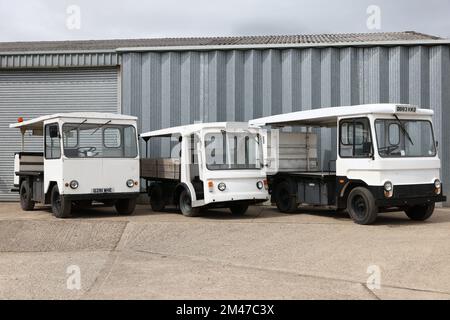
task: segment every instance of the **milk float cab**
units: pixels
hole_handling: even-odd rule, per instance
[[[20,195],[20,202],[23,210],[33,210],[35,203],[51,204],[53,214],[59,218],[70,217],[72,205],[88,206],[94,201],[102,202],[107,205],[114,206],[119,214],[129,215],[135,210],[136,199],[139,194],[139,156],[137,138],[136,117],[105,113],[79,112],[81,113],[62,113],[44,116],[30,120],[24,121],[21,117],[16,124],[11,124],[9,128],[19,128],[22,135],[22,151],[15,154],[15,171],[14,184]],[[27,132],[36,136],[43,136],[43,142],[40,146],[42,152],[25,152],[25,136]]]
[[[432,122],[433,111],[409,105],[387,104],[372,104],[356,106],[325,108],[289,113],[252,120],[248,124],[255,127],[269,126],[273,128],[294,127],[303,127],[302,132],[279,133],[279,139],[272,139],[269,151],[275,151],[275,166],[268,176],[272,198],[281,212],[292,212],[301,204],[305,204],[347,210],[354,221],[359,224],[372,224],[376,219],[379,212],[402,210],[413,220],[426,220],[432,215],[436,202],[446,201],[440,179],[440,161],[434,136]],[[318,164],[318,132],[325,130],[336,128],[336,159],[329,159],[328,164],[320,168]],[[323,129],[310,130],[316,126]],[[294,160],[285,155],[294,155]],[[267,157],[269,164],[272,159]]]
[[[262,141],[259,129],[248,129],[248,123],[240,123],[222,122],[220,123],[202,123],[176,127],[143,133],[139,136],[146,142],[146,158],[141,160],[141,177],[147,181],[147,191],[149,195],[151,206],[154,211],[162,211],[168,204],[177,205],[185,216],[196,216],[200,214],[202,208],[229,208],[234,215],[244,215],[250,204],[267,201],[269,199],[266,180],[266,175],[262,161]],[[154,148],[148,150],[154,140],[160,148],[167,139],[165,146],[169,147],[170,155],[156,158],[152,155]]]

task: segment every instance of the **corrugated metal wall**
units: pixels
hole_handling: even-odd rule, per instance
[[[26,119],[30,119],[44,115],[62,112],[89,111],[118,113],[119,109],[118,80],[118,68],[90,69],[79,69],[20,70],[0,70],[0,201],[13,201],[18,199],[17,194],[9,192],[13,185],[13,178],[14,152],[21,152],[21,136],[19,130],[8,128],[9,124],[16,122],[19,115]],[[42,151],[42,137],[26,137],[26,151]]]
[[[450,126],[442,125],[449,118],[450,98],[450,55],[448,46],[399,46],[395,47],[359,47],[250,50],[128,53],[123,53],[122,107],[124,113],[138,116],[141,120],[141,132],[198,121],[245,120],[262,116],[323,107],[387,102],[410,103],[435,110],[435,120],[436,136],[439,141],[443,168],[442,172],[444,183],[450,187]],[[322,135],[322,144],[333,145],[336,133]],[[323,162],[333,155],[322,154]]]

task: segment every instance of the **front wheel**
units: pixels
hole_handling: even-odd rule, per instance
[[[422,221],[426,220],[431,217],[434,211],[435,206],[435,202],[430,204],[420,205],[413,206],[406,208],[405,212],[408,217],[412,220],[418,221]]]
[[[192,205],[192,201],[190,193],[188,190],[184,189],[181,193],[179,199],[179,206],[181,211],[184,216],[191,217],[195,217],[200,215],[201,211],[199,207],[193,208]]]
[[[377,217],[378,213],[378,209],[375,204],[375,200],[371,192],[367,189],[363,187],[355,187],[350,193],[347,200],[347,208],[348,212],[355,223],[363,225],[368,225],[374,223]]]
[[[232,214],[232,215],[237,216],[241,216],[245,215],[245,214],[248,209],[249,205],[247,204],[237,204],[230,206],[230,210]]]
[[[116,201],[115,206],[116,210],[119,215],[130,215],[134,212],[136,205],[136,199],[134,198],[132,199],[121,199]]]
[[[20,186],[20,203],[22,210],[26,211],[30,211],[34,209],[35,203],[32,199],[31,189],[28,182],[25,180],[22,182]]]
[[[52,189],[51,196],[51,204],[53,215],[58,218],[69,218],[71,215],[71,209],[72,205],[71,201],[67,200],[64,196],[59,193],[58,185],[54,185]]]

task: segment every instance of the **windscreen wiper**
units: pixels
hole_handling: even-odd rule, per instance
[[[110,120],[105,123],[97,127],[91,134],[92,135],[98,131],[98,129],[99,129],[105,126],[111,122],[113,120]]]
[[[409,141],[410,141],[413,146],[414,144],[408,132],[401,121],[400,120],[396,114],[394,114],[394,116],[398,122],[399,125],[403,132],[407,137]]]
[[[84,119],[81,123],[80,122],[76,128],[75,126],[75,130],[78,130],[86,121],[87,123],[87,119]]]

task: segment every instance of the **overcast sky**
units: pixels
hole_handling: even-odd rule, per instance
[[[285,0],[120,0],[0,0],[0,41],[19,41],[128,38],[175,37],[286,34],[308,34],[354,32],[399,31],[411,30],[450,38],[450,0]],[[366,13],[370,5],[377,5],[380,10],[379,29],[372,18],[376,16],[377,12]],[[370,29],[367,24],[369,18]]]

